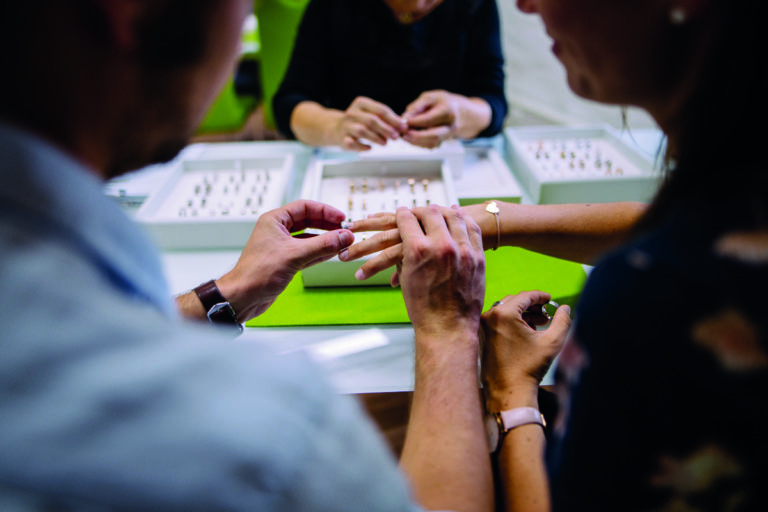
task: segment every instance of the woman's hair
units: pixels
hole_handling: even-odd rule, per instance
[[[751,219],[744,219],[755,227],[768,228],[768,155],[763,155],[765,136],[763,126],[768,114],[768,82],[763,65],[767,40],[762,33],[766,17],[766,2],[746,0],[713,0],[710,7],[714,31],[698,39],[700,46],[693,51],[709,53],[693,57],[703,57],[704,65],[680,117],[668,158],[673,167],[644,217],[638,224],[636,232],[646,231],[660,225],[681,202],[695,202],[716,209],[726,201],[737,201],[750,212]],[[696,27],[679,29],[695,32]]]

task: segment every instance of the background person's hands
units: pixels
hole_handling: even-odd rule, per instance
[[[356,98],[344,112],[333,128],[335,132],[334,139],[341,141],[340,145],[346,150],[364,151],[372,148],[364,141],[368,141],[384,146],[388,140],[394,140],[400,138],[407,128],[405,121],[387,106],[369,98],[360,96]]]
[[[495,412],[515,407],[535,404],[539,385],[552,363],[563,347],[571,324],[569,307],[565,305],[557,309],[548,328],[540,331],[533,326],[541,321],[529,312],[550,301],[550,294],[538,291],[529,291],[506,297],[482,315],[482,321],[485,339],[482,349],[482,380],[488,410]]]
[[[331,258],[354,241],[354,235],[348,230],[339,228],[346,215],[342,211],[325,204],[307,200],[299,200],[263,214],[259,219],[235,267],[216,281],[223,296],[228,298],[238,316],[238,321],[243,322],[264,312],[285,288],[299,270]],[[298,237],[290,235],[306,228],[317,228],[331,231],[316,236]]]
[[[414,145],[427,148],[434,148],[438,146],[445,140],[458,137],[459,96],[442,90],[423,92],[417,99],[407,106],[403,116],[407,120],[408,130],[403,135],[403,139]]]

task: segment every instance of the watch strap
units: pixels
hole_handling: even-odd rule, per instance
[[[506,433],[510,430],[523,425],[530,424],[538,424],[546,428],[546,422],[544,417],[538,409],[531,407],[521,407],[502,411],[497,414],[502,433]]]
[[[216,304],[228,302],[222,295],[214,280],[211,280],[200,285],[194,289],[194,291],[201,302],[206,313],[208,313]]]
[[[238,334],[242,332],[243,327],[237,320],[236,314],[228,300],[223,297],[214,280],[211,280],[195,288],[194,291],[198,297],[206,313],[207,318],[212,324],[230,326],[236,328]]]

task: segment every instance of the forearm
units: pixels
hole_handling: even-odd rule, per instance
[[[410,478],[417,499],[425,508],[464,511],[493,510],[493,488],[490,464],[482,418],[477,376],[477,335],[467,335],[475,336],[475,340],[460,339],[458,335],[453,339],[424,340],[416,337],[416,372],[413,399],[407,434],[401,460],[401,466]]]
[[[550,205],[525,205],[497,202],[500,210],[499,223],[501,228],[500,245],[520,247],[537,252],[577,262],[592,264],[603,254],[623,241],[632,227],[645,211],[646,207],[644,203],[628,202]],[[485,204],[464,207],[481,227],[485,248],[494,247],[497,242],[497,226],[495,216],[485,211]]]
[[[291,129],[298,140],[306,144],[316,146],[341,145],[342,141],[338,137],[334,128],[340,121],[344,113],[338,110],[325,108],[318,103],[311,101],[300,102],[294,109],[290,121]]]
[[[492,113],[490,105],[484,99],[475,97],[466,97],[457,95],[459,103],[459,115],[457,121],[457,134],[460,139],[473,139],[490,125],[492,118]]]
[[[499,471],[505,505],[504,510],[511,512],[541,512],[550,510],[551,506],[549,492],[549,484],[544,460],[545,438],[544,431],[540,425],[528,424],[513,429],[506,436],[498,457]]]
[[[189,319],[196,320],[205,320],[207,317],[201,302],[193,291],[182,294],[175,297],[179,313],[183,316]]]
[[[544,456],[546,440],[543,428],[537,424],[529,424],[516,427],[508,432],[498,453],[498,468],[504,502],[504,509],[508,512],[541,512],[551,510],[549,485]],[[508,410],[520,407],[532,407],[538,410],[537,387],[519,386],[513,391],[491,397],[488,401],[488,409],[494,411]]]

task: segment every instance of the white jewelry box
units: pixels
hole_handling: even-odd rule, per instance
[[[433,204],[446,205],[457,204],[450,164],[443,158],[425,159],[391,158],[377,159],[367,156],[363,158],[329,159],[317,158],[312,161],[306,174],[302,197],[317,200],[331,205],[347,213],[348,221],[357,220],[378,212],[392,212],[401,206],[413,207]],[[376,255],[370,255],[355,261],[342,263],[337,257],[303,270],[302,277],[304,287],[389,285],[394,268],[380,273],[365,281],[357,281],[353,275],[363,263]],[[376,233],[356,233],[356,241],[360,241]]]
[[[436,148],[425,148],[413,145],[401,139],[389,141],[384,146],[368,142],[372,149],[361,152],[351,152],[335,146],[328,146],[320,149],[319,154],[324,158],[332,159],[337,158],[348,158],[352,156],[355,160],[380,162],[387,160],[406,160],[413,161],[426,160],[430,161],[437,160],[444,161],[453,178],[457,179],[462,176],[464,164],[465,149],[461,141],[454,139],[444,141]]]
[[[513,171],[533,204],[548,204],[583,202],[638,201],[650,201],[660,184],[661,173],[655,169],[653,160],[624,142],[615,130],[608,126],[588,127],[544,127],[505,128],[507,152]]]
[[[244,247],[258,218],[262,213],[281,206],[285,203],[286,190],[291,179],[298,151],[309,151],[289,144],[279,148],[256,143],[213,143],[190,146],[178,159],[171,163],[172,169],[167,179],[157,191],[148,197],[136,214],[136,220],[145,226],[158,245],[165,249],[239,248]]]
[[[490,200],[498,200],[513,203],[521,203],[523,194],[521,188],[502,156],[503,151],[503,138],[499,136],[502,144],[496,144],[497,140],[493,138],[493,145],[475,142],[468,144],[465,148],[463,172],[459,179],[454,176],[453,183],[460,206],[464,206],[481,203]]]

